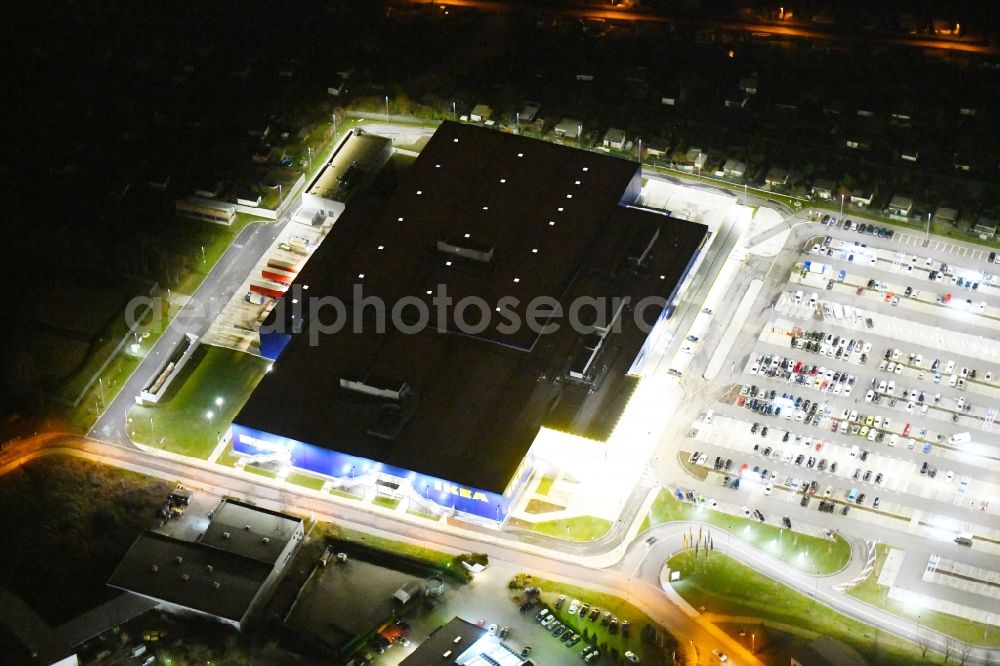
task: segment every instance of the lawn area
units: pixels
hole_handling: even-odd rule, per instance
[[[666,563],[670,568],[681,572],[681,580],[674,584],[675,590],[695,608],[705,607],[707,612],[731,616],[747,616],[789,625],[828,636],[853,647],[872,663],[906,664],[941,663],[941,659],[929,653],[926,659],[921,657],[921,647],[881,632],[876,639],[870,626],[842,615],[823,605],[815,603],[813,599],[767,577],[717,551],[706,557],[695,558],[695,552],[688,550],[674,556]],[[766,654],[767,645],[759,647],[761,654]]]
[[[328,491],[332,494],[341,497],[349,499],[361,499],[361,496],[342,490],[336,488],[332,488]]]
[[[532,529],[540,533],[559,538],[575,541],[589,541],[602,537],[610,531],[611,524],[609,520],[590,516],[582,516],[573,518],[552,520],[534,523]]]
[[[285,478],[286,481],[291,483],[315,490],[320,490],[324,484],[324,480],[318,477],[295,472],[293,472],[288,474]]]
[[[258,467],[251,465],[246,465],[243,470],[245,471],[268,478],[275,478],[276,475],[274,471]]]
[[[389,539],[344,527],[327,523],[318,523],[312,536],[328,536],[338,539],[361,543],[373,548],[419,560],[435,568],[444,569],[455,566],[455,556],[450,554],[426,548],[413,544]]]
[[[264,373],[269,362],[265,359],[249,354],[223,348],[201,345],[173,383],[160,403],[148,406],[133,406],[129,413],[129,436],[136,442],[162,448],[180,454],[204,459],[208,457],[217,444],[218,438],[228,427]],[[221,406],[216,403],[217,397],[222,399]]]
[[[175,484],[70,456],[47,456],[15,469],[0,478],[0,529],[4,536],[3,564],[0,568],[0,586],[20,596],[50,624],[59,624],[110,599],[119,593],[105,586],[107,581],[136,537],[155,520],[156,512]]]
[[[550,490],[555,479],[551,476],[543,476],[538,485],[536,492],[537,495],[547,496]]]
[[[216,460],[217,463],[223,465],[234,468],[240,457],[234,453],[231,442]]]
[[[373,499],[372,503],[378,506],[392,510],[398,507],[400,500],[396,498],[392,498],[379,495]]]
[[[916,621],[918,614],[922,625],[971,644],[980,645],[986,644],[1000,648],[1000,630],[987,631],[987,625],[944,613],[935,612],[925,608],[915,609],[907,606],[899,601],[887,598],[888,588],[877,584],[878,578],[889,552],[891,546],[879,543],[876,547],[876,565],[869,577],[848,591],[849,595],[908,620]]]
[[[557,619],[572,630],[582,635],[584,639],[597,647],[603,654],[611,657],[610,663],[618,663],[612,651],[617,651],[618,655],[623,655],[625,651],[631,650],[639,656],[642,664],[668,664],[670,654],[676,644],[675,640],[667,634],[666,647],[662,649],[642,640],[643,629],[648,625],[660,633],[667,633],[664,628],[656,624],[644,613],[621,598],[604,593],[520,573],[511,583],[518,588],[528,585],[537,586],[542,590],[541,602],[557,615]],[[611,635],[607,627],[598,620],[592,622],[577,615],[570,615],[568,611],[573,600],[580,600],[580,605],[587,604],[599,608],[602,616],[606,611],[621,621],[628,620],[631,628],[629,638],[624,638],[620,631],[615,635]],[[566,599],[561,609],[555,610],[555,604],[561,595],[565,595]],[[605,664],[610,660],[606,657],[601,657]]]
[[[851,556],[850,544],[837,534],[833,540],[806,535],[745,518],[715,511],[703,505],[697,506],[685,501],[677,500],[668,489],[662,489],[654,503],[649,514],[649,526],[674,521],[700,521],[727,531],[735,537],[741,539],[805,572],[826,574],[838,571],[849,563]],[[723,548],[724,539],[719,539],[715,541],[719,548]]]
[[[415,516],[436,522],[439,520],[439,517],[433,514],[428,513],[421,511],[412,509],[408,509],[406,512],[407,514]]]

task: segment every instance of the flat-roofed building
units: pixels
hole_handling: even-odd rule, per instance
[[[108,582],[110,586],[155,600],[161,607],[177,612],[191,612],[212,617],[240,628],[267,595],[303,537],[303,521],[299,518],[249,505],[232,499],[224,499],[213,512],[205,532],[195,541],[176,538],[153,531],[146,531],[135,541]]]
[[[542,426],[553,423],[555,409],[595,414],[587,398],[593,387],[624,387],[650,351],[649,328],[670,314],[672,303],[705,238],[705,226],[631,207],[641,190],[641,169],[635,162],[461,123],[446,122],[439,128],[388,198],[349,206],[261,328],[261,351],[276,361],[237,416],[232,427],[234,447],[241,456],[275,456],[283,451],[292,465],[338,479],[365,477],[373,484],[485,520],[501,520],[531,469],[529,450]],[[301,307],[313,295],[345,304],[344,326],[336,333],[323,333],[315,317]],[[564,316],[581,301],[595,303],[580,311],[583,327],[572,327]],[[475,309],[438,308],[443,293],[455,303],[479,301]],[[357,306],[374,298],[385,305],[382,327],[375,308]],[[655,299],[638,323],[631,304]],[[538,318],[529,312],[542,298],[553,306]],[[585,424],[587,417],[573,416],[568,420]]]

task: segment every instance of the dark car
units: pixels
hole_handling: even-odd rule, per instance
[[[600,616],[601,612],[598,607],[594,607],[588,617],[589,622],[594,622]]]
[[[786,528],[791,528],[791,521],[789,517],[788,516],[784,516],[782,520],[783,524]]]
[[[626,639],[630,637],[630,624],[628,619],[622,621],[621,626],[621,630],[622,636]]]
[[[617,617],[613,617],[609,625],[608,630],[611,635],[615,635],[618,633],[618,629],[619,621]]]

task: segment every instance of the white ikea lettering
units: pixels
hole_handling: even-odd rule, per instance
[[[478,501],[485,502],[489,501],[485,493],[480,491],[473,491],[464,487],[460,487],[455,484],[436,481],[434,483],[434,490],[468,499],[472,499]]]

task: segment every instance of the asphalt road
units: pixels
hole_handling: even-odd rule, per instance
[[[190,299],[176,316],[89,431],[88,436],[120,444],[131,444],[125,430],[127,413],[144,387],[151,382],[187,332],[201,337],[273,242],[289,219],[287,215],[274,222],[253,222],[242,231],[208,274]]]

